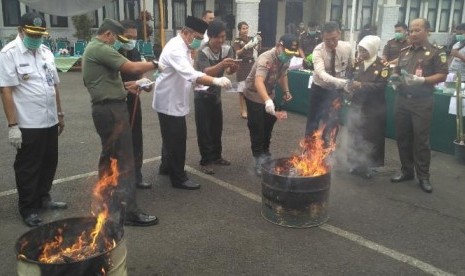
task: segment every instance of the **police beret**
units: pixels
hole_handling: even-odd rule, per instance
[[[192,16],[188,16],[186,19],[186,21],[185,26],[199,33],[204,34],[208,27],[208,24],[204,21],[203,20]]]
[[[122,42],[122,43],[126,43],[130,41],[125,37],[123,36],[125,29],[118,21],[108,18],[106,18],[102,23],[100,27],[100,28],[112,31],[115,35],[117,35],[118,40]]]
[[[48,33],[46,30],[46,24],[44,18],[38,13],[34,12],[30,12],[23,15],[22,16],[20,20],[20,25],[24,32],[28,34],[35,35],[48,35]]]

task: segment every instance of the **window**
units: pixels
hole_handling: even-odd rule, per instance
[[[343,0],[334,0],[331,2],[330,19],[332,21],[340,22],[342,17],[343,7]],[[341,28],[343,27],[341,26],[340,26]]]
[[[401,8],[400,6],[399,11],[398,22],[406,23],[406,12],[407,0],[401,0],[401,4],[400,2]]]
[[[2,0],[3,16],[3,22],[5,27],[18,26],[19,26],[20,22],[20,5],[18,0]]]
[[[68,27],[68,17],[58,16],[54,15],[50,15],[50,23],[51,27]]]
[[[116,2],[112,2],[105,5],[102,10],[103,12],[103,18],[110,18],[119,21],[119,6]]]
[[[154,21],[154,26],[155,28],[159,28],[160,26],[160,18],[159,1],[157,0],[155,0],[154,3],[153,17]],[[168,18],[167,20],[168,15],[167,4],[167,0],[163,0],[163,4],[164,20],[164,27],[165,29],[168,28]]]
[[[439,32],[448,32],[449,26],[450,13],[451,3],[452,5],[451,0],[442,0],[442,5],[440,13]]]
[[[173,0],[172,3],[173,12],[172,17],[173,27],[174,31],[176,29],[182,28],[185,24],[185,19],[187,15],[186,6],[186,1],[184,0]]]
[[[360,24],[357,29],[361,29],[363,26],[368,25],[372,25],[372,12],[373,6],[372,8],[373,2],[374,1],[368,0],[363,0],[362,6],[361,9],[361,17]]]
[[[428,3],[427,20],[429,21],[431,28],[430,32],[431,31],[436,31],[436,22],[438,10],[438,0],[429,0]]]
[[[203,11],[205,11],[206,7],[206,5],[205,0],[193,0],[192,3],[192,14],[193,16],[198,18],[202,18]]]
[[[464,4],[464,0],[455,0],[454,6],[453,17],[453,21],[452,23],[454,27],[462,22],[463,10]]]
[[[91,12],[87,13],[88,16],[92,23],[92,28],[98,28],[99,26],[98,17],[98,13],[96,9],[94,12]]]
[[[409,20],[416,19],[414,18],[419,18],[420,12],[420,7],[421,1],[419,0],[411,0],[410,10],[409,15]]]
[[[139,18],[140,12],[141,11],[140,2],[139,0],[124,0],[125,4],[124,7],[124,11],[125,19],[127,19],[134,20]]]

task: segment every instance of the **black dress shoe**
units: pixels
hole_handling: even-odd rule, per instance
[[[142,182],[137,182],[136,185],[137,188],[142,189],[148,189],[152,188],[152,184],[150,183],[145,182],[141,181]]]
[[[419,180],[419,184],[422,190],[428,193],[432,193],[433,189],[431,184],[429,180],[427,179],[422,179],[424,180]]]
[[[395,182],[394,183],[406,181],[412,180],[414,179],[414,175],[412,174],[407,174],[401,173],[391,178],[391,182]]]
[[[134,212],[126,214],[126,217],[124,221],[124,225],[129,226],[149,226],[156,225],[159,221],[157,217],[152,215],[148,215],[142,212],[138,211],[139,212]]]
[[[42,202],[42,208],[45,209],[53,210],[60,209],[67,209],[67,203],[65,202],[55,201],[47,200]]]
[[[36,227],[41,225],[42,223],[42,221],[40,217],[35,213],[33,213],[23,218],[24,223],[28,226],[31,227]]]
[[[190,180],[187,180],[181,184],[171,185],[175,188],[181,189],[192,190],[200,189],[200,184],[198,184]]]

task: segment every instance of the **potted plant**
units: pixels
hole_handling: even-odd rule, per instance
[[[76,32],[73,36],[77,38],[78,40],[82,40],[87,41],[91,39],[92,33],[91,29],[92,27],[92,22],[90,18],[89,18],[87,14],[83,14],[81,15],[73,16],[72,19],[73,24],[76,30]]]
[[[465,137],[463,121],[463,97],[461,91],[461,75],[459,72],[457,75],[456,90],[456,94],[457,102],[456,100],[457,107],[456,114],[457,132],[457,136],[454,142],[455,148],[455,156],[458,161],[465,163]]]

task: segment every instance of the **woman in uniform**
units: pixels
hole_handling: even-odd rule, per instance
[[[347,118],[347,122],[349,141],[348,163],[351,167],[349,169],[350,173],[360,176],[367,179],[371,178],[373,173],[371,168],[383,166],[384,162],[385,132],[386,110],[386,103],[384,93],[388,78],[388,68],[384,66],[381,60],[377,55],[378,50],[380,46],[380,40],[379,36],[369,35],[363,38],[359,43],[358,48],[359,58],[354,67],[353,81],[350,81],[346,90],[351,97]]]
[[[238,23],[239,36],[234,40],[233,47],[236,54],[236,58],[242,60],[239,64],[239,68],[236,74],[236,78],[238,82],[243,81],[246,79],[254,63],[254,56],[258,56],[253,52],[259,49],[261,39],[259,35],[255,37],[248,36],[249,25],[243,21]],[[247,119],[247,111],[244,97],[243,93],[239,93],[240,109],[240,114],[243,119]]]

